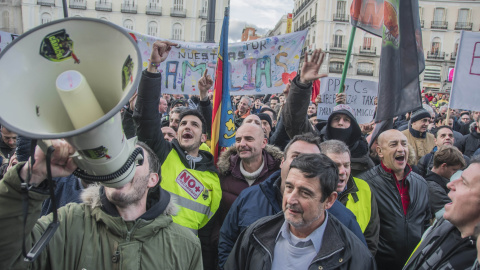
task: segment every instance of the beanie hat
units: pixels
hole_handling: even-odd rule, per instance
[[[424,118],[430,118],[431,116],[429,112],[425,109],[423,108],[421,108],[417,110],[412,112],[411,119],[411,123],[413,123]]]
[[[462,111],[460,114],[460,116],[466,115],[470,115],[469,111]]]
[[[262,120],[264,120],[268,122],[270,126],[270,128],[274,128],[272,126],[272,121],[269,115],[265,113],[260,113],[256,115]]]

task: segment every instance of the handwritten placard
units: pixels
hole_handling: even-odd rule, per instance
[[[368,123],[373,120],[375,108],[374,101],[377,96],[378,90],[378,82],[365,80],[351,79],[346,79],[345,84],[346,104],[350,106],[354,110],[357,121],[360,124]],[[321,79],[320,90],[322,101],[318,106],[317,114],[317,118],[323,120],[327,120],[336,104],[335,101],[335,94],[338,93],[340,82],[340,78],[334,77],[325,77]]]

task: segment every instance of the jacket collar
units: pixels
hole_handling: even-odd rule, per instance
[[[240,171],[240,159],[238,156],[235,146],[230,146],[226,151],[222,152],[219,158],[217,163],[218,169],[221,175],[234,174],[235,177],[242,179],[244,178]],[[262,152],[264,159],[265,164],[264,168],[259,177],[261,177],[267,172],[273,170],[277,170],[280,163],[283,157],[283,152],[277,147],[269,144],[268,143]]]
[[[384,162],[381,162],[379,167],[381,167],[380,173],[381,172],[383,172],[383,175],[389,175],[393,177],[393,179],[397,180],[397,182],[400,179],[396,179],[396,175],[394,173],[391,169],[386,167],[383,163]],[[400,180],[407,179],[408,176],[412,170],[411,166],[408,163],[407,165],[404,169],[404,178]]]
[[[409,125],[409,131],[412,136],[416,138],[426,138],[426,136],[427,132],[422,133],[418,131],[413,129],[411,125]]]
[[[214,164],[214,158],[212,154],[206,151],[201,150],[200,149],[198,154],[202,156],[202,160],[199,162],[195,163],[195,170],[200,171],[210,171],[216,173],[218,173],[218,171]],[[191,169],[189,162],[186,158],[186,153],[180,146],[177,139],[173,139],[171,143],[173,148],[175,149],[179,156],[182,162],[185,167]]]

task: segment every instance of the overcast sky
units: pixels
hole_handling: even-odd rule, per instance
[[[294,4],[294,0],[230,0],[230,17],[229,38],[230,42],[236,42],[240,41],[243,28],[247,25],[253,25],[257,30],[257,35],[263,35],[269,30],[273,28],[283,15],[293,11]]]

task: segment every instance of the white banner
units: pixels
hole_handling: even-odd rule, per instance
[[[293,79],[297,73],[301,52],[308,29],[290,34],[259,39],[251,41],[229,44],[229,53],[231,81],[231,95],[247,95],[281,93],[289,79]],[[218,44],[190,43],[171,41],[179,44],[179,48],[173,48],[165,62],[160,65],[159,69],[162,73],[162,93],[177,94],[198,94],[197,83],[206,68],[214,80],[218,49]],[[159,38],[145,35],[136,32],[128,31],[136,40],[142,54],[144,68],[147,67],[152,45],[157,40],[164,40]]]
[[[461,33],[453,79],[449,107],[455,109],[463,109],[480,111],[480,103],[477,98],[479,93],[480,77],[480,33],[467,31],[462,31]]]
[[[354,110],[356,119],[359,124],[363,124],[371,122],[373,120],[375,108],[374,101],[375,97],[377,97],[378,89],[378,82],[372,81],[353,79],[345,79],[345,93],[347,97],[346,104],[348,105]],[[338,93],[341,78],[333,77],[323,77],[320,82],[320,92],[322,103],[318,104],[317,114],[317,118],[321,120],[327,120],[336,104],[335,101],[335,94]]]

